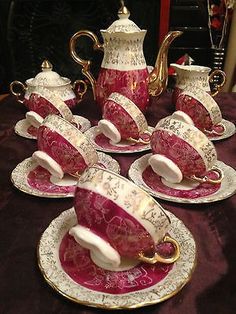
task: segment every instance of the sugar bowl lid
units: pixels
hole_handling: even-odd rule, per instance
[[[37,74],[34,78],[27,80],[27,84],[31,86],[57,87],[60,86],[66,85],[70,83],[70,81],[68,78],[62,77],[56,72],[54,71],[52,71],[53,66],[52,65],[48,60],[44,60],[41,66],[42,71]]]
[[[119,19],[115,21],[105,30],[101,30],[101,32],[116,33],[120,32],[125,33],[132,33],[143,32],[146,30],[141,30],[134,22],[129,19],[130,13],[126,6],[124,5],[124,1],[121,0],[121,7],[118,12],[118,15]]]

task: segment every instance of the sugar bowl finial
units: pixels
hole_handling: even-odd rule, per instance
[[[53,67],[51,63],[47,60],[44,60],[42,64],[41,65],[42,71],[49,71],[47,70],[51,71]]]
[[[120,19],[123,18],[129,18],[130,14],[129,10],[127,8],[124,4],[124,0],[122,0],[120,1],[121,5],[121,6],[118,12],[118,16]]]

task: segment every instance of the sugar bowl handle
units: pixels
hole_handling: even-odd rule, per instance
[[[76,95],[78,101],[79,103],[82,99],[84,94],[86,93],[87,89],[87,84],[82,80],[77,80],[73,83],[72,87]]]
[[[12,82],[11,81],[10,87],[10,91],[13,95],[17,97],[17,100],[21,103],[25,103],[19,98],[22,97],[22,99],[27,89],[27,87],[21,82],[16,80]],[[20,88],[20,92],[16,92],[15,89],[15,88],[18,84],[19,87],[17,88]]]
[[[224,85],[226,81],[226,76],[225,72],[219,69],[215,69],[214,72],[213,70],[209,76],[209,82],[212,83],[214,82],[214,77],[216,76],[220,76],[221,78],[221,82],[218,84],[216,84],[213,91],[211,91],[211,95],[212,97],[216,96]]]
[[[85,60],[78,56],[78,55],[75,50],[76,48],[76,43],[80,36],[86,36],[93,40],[94,44],[93,45],[94,50],[99,50],[103,51],[103,46],[99,41],[97,37],[93,32],[86,30],[81,30],[76,33],[71,37],[69,45],[70,51],[70,53],[72,57],[78,64],[82,66],[82,73],[87,77],[90,82],[91,83],[94,97],[95,99],[95,84],[96,82],[94,77],[90,71],[91,60]]]

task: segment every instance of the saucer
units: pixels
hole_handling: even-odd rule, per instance
[[[66,175],[61,180],[54,177],[45,169],[41,167],[30,157],[19,163],[16,167],[12,172],[11,176],[11,180],[14,186],[21,191],[34,196],[52,198],[58,198],[73,197],[77,182],[76,178]],[[105,168],[117,173],[120,173],[120,167],[117,161],[108,155],[104,153],[99,152],[98,155],[99,160],[98,165]]]
[[[236,130],[235,124],[230,121],[223,119],[222,119],[221,123],[225,128],[225,132],[221,135],[210,135],[206,134],[208,138],[212,141],[216,141],[225,139],[230,137],[235,134]]]
[[[23,120],[18,121],[15,126],[15,133],[22,137],[30,139],[37,139],[37,128],[36,128],[29,124],[29,122],[25,119],[21,119]],[[82,132],[84,132],[88,130],[91,126],[91,124],[89,120],[81,116],[75,115],[74,114],[74,119],[76,123],[80,126],[79,130]]]
[[[74,207],[63,212],[51,222],[47,229],[43,233],[38,246],[38,265],[47,283],[59,293],[70,300],[84,305],[107,309],[130,309],[155,304],[163,301],[173,296],[180,291],[183,287],[190,279],[196,264],[196,245],[192,235],[183,222],[173,215],[172,213],[168,212],[171,222],[169,234],[179,242],[181,255],[179,259],[173,265],[159,264],[153,265],[141,263],[128,270],[118,271],[111,271],[105,270],[97,266],[93,263],[87,250],[83,248],[73,240],[75,239],[67,234],[70,228],[77,224],[77,220]],[[66,269],[64,262],[66,260],[68,268]]]
[[[85,134],[89,139],[92,144],[93,144],[95,149],[100,151],[114,153],[135,153],[150,150],[150,144],[144,145],[143,144],[131,143],[127,141],[122,141],[118,144],[112,143],[111,142],[106,136],[101,133],[100,132],[97,126],[93,126],[89,130],[85,132]],[[154,128],[149,126],[148,129],[149,132],[152,132]]]
[[[130,179],[139,186],[145,190],[153,196],[165,200],[181,203],[208,203],[217,201],[222,200],[231,196],[236,193],[236,171],[231,167],[227,165],[220,161],[217,161],[216,166],[222,170],[224,174],[224,177],[221,183],[216,185],[205,184],[195,184],[191,185],[186,179],[185,185],[173,187],[169,185],[155,173],[152,169],[148,164],[148,160],[151,154],[147,154],[136,160],[131,164],[128,174]]]

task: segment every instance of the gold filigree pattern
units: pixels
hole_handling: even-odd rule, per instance
[[[68,232],[69,229],[77,223],[75,211],[72,207],[52,221],[41,237],[38,247],[38,265],[46,281],[59,293],[70,300],[84,305],[107,309],[127,309],[136,308],[153,304],[159,303],[173,296],[180,291],[183,287],[190,279],[196,264],[196,245],[192,235],[183,223],[171,213],[168,213],[171,220],[171,226],[169,231],[170,235],[176,239],[180,245],[181,256],[175,263],[173,268],[163,280],[149,288],[129,293],[116,295],[103,293],[88,289],[78,284],[69,277],[62,269],[58,256],[58,248],[64,235]]]
[[[166,233],[170,222],[169,218],[160,204],[156,202],[154,198],[150,197],[150,195],[127,179],[126,178],[106,170],[101,169],[94,167],[90,167],[82,174],[78,183],[78,187],[87,189],[100,194],[110,200],[114,202],[124,210],[133,215],[152,236],[155,242],[160,241]]]
[[[14,186],[21,191],[27,194],[36,196],[40,197],[53,198],[61,198],[74,197],[74,193],[67,193],[59,192],[61,193],[50,192],[46,192],[40,191],[33,187],[29,185],[28,180],[28,174],[38,166],[37,162],[30,157],[19,163],[16,167],[12,172],[11,176],[11,180]],[[99,152],[98,155],[98,164],[100,164],[107,168],[116,173],[120,173],[120,167],[118,162],[114,159],[105,153]]]
[[[216,151],[214,146],[204,133],[199,130],[193,126],[178,120],[173,119],[171,116],[163,119],[159,121],[155,128],[158,129],[167,131],[176,135],[186,142],[196,150],[203,160],[205,164],[210,169],[216,163],[217,157]]]
[[[133,162],[130,167],[128,174],[129,178],[136,184],[153,196],[161,199],[166,200],[177,203],[183,203],[198,204],[209,203],[219,201],[228,198],[236,193],[236,171],[231,167],[227,165],[220,161],[216,162],[215,166],[222,170],[224,174],[224,177],[221,183],[221,186],[219,190],[213,194],[201,197],[193,198],[195,199],[177,197],[173,196],[167,195],[163,193],[152,190],[144,181],[142,175],[143,171],[148,167],[148,160],[152,154],[146,154]]]
[[[50,129],[56,132],[66,139],[70,144],[78,150],[83,157],[87,165],[91,165],[96,164],[98,160],[97,153],[93,146],[85,135],[81,132],[74,126],[70,123],[64,119],[58,116],[54,115],[49,115],[49,116],[45,118],[42,125],[44,125]]]
[[[145,33],[140,32],[140,33],[135,34],[135,36],[124,33],[114,33],[112,34],[104,32],[101,32],[103,36],[104,40],[104,57],[101,65],[103,68],[121,70],[127,70],[144,69],[147,67],[143,52],[143,42]]]
[[[107,99],[115,102],[125,109],[125,110],[132,118],[135,122],[138,128],[140,134],[141,133],[147,131],[148,127],[148,125],[145,117],[138,107],[128,98],[119,93],[112,93]]]
[[[203,90],[195,86],[188,87],[188,85],[185,90],[184,90],[182,94],[186,95],[195,99],[198,101],[205,107],[209,114],[211,118],[213,125],[215,125],[221,122],[222,118],[222,115],[220,109],[218,105],[211,95]]]

